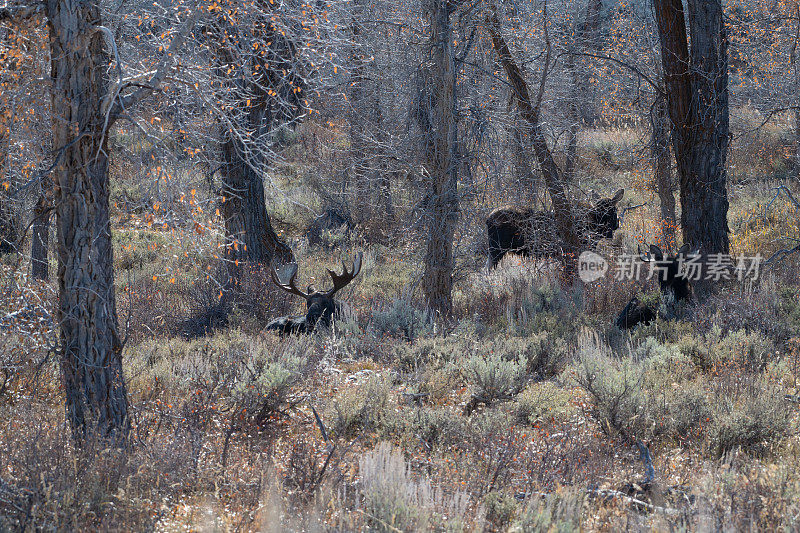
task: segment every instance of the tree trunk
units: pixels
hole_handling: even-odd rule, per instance
[[[429,182],[429,205],[427,211],[429,233],[422,284],[423,293],[430,308],[442,315],[450,315],[452,311],[453,238],[458,217],[459,202],[458,197],[457,125],[455,115],[455,84],[456,78],[450,22],[450,3],[446,0],[425,0],[424,12],[430,26],[430,62],[424,69],[426,76],[420,112],[421,126],[424,136],[426,178]]]
[[[261,165],[252,165],[248,163],[247,158],[256,156],[236,138],[234,133],[228,132],[222,148],[223,160],[222,176],[223,180],[221,210],[225,222],[226,236],[226,259],[235,265],[242,261],[251,261],[270,265],[274,262],[281,263],[294,262],[293,252],[277,235],[272,226],[266,209],[264,185],[262,178],[254,168],[266,168]],[[264,118],[264,113],[252,110],[249,117],[253,127],[264,127],[271,122]]]
[[[117,321],[109,208],[108,149],[101,103],[106,93],[109,58],[104,49],[103,34],[94,28],[102,22],[100,10],[96,3],[86,1],[47,0],[45,7],[49,25],[52,84],[53,144],[57,151],[57,164],[53,170],[57,239],[59,297],[57,321],[60,326],[61,353],[60,359],[65,391],[67,417],[78,440],[95,430],[103,437],[123,439],[129,431],[128,402],[122,367],[122,350]]]
[[[539,120],[542,95],[548,73],[550,57],[549,44],[536,103],[531,100],[527,84],[501,33],[501,28],[497,14],[493,12],[488,25],[494,48],[506,73],[521,115],[526,121],[533,149],[544,177],[545,183],[551,198],[557,230],[563,245],[562,261],[564,266],[564,279],[572,280],[577,271],[577,259],[580,248],[580,239],[576,230],[575,221],[560,172],[549,148]]]
[[[669,112],[673,127],[672,137],[680,184],[681,214],[684,242],[694,247],[702,246],[702,254],[729,253],[729,243],[727,219],[728,203],[726,185],[726,159],[729,140],[727,38],[720,0],[688,0],[688,16],[692,46],[690,51],[682,0],[653,0],[660,36],[665,85],[669,101]]]
[[[367,61],[362,49],[365,45],[361,22],[363,15],[363,0],[355,0],[352,6],[350,55],[349,53],[350,73],[348,87],[348,115],[350,143],[348,173],[350,191],[344,190],[345,194],[351,194],[350,198],[345,197],[344,202],[352,207],[359,223],[371,219],[372,203],[372,187],[369,170],[371,125],[367,119],[366,73]]]
[[[7,175],[4,172],[0,177],[0,255],[14,253],[17,249],[17,242],[19,234],[18,227],[16,220],[14,200],[10,193],[12,188],[9,185],[9,190],[5,190],[5,186],[1,183],[9,183]]]
[[[45,193],[40,193],[39,197],[33,211],[32,236],[31,259],[31,277],[34,279],[47,280],[49,276],[48,255],[48,250],[50,227],[50,203],[47,199]]]
[[[795,160],[796,174],[800,177],[800,107],[794,109],[795,127],[795,152],[796,150]]]
[[[376,139],[378,143],[378,152],[377,157],[380,162],[375,172],[375,179],[380,185],[380,194],[383,205],[383,215],[387,223],[387,227],[393,226],[395,216],[393,202],[391,184],[391,178],[392,174],[389,173],[384,152],[387,140],[384,128],[383,114],[378,92],[374,91],[372,99],[376,128]]]
[[[652,133],[651,146],[654,175],[654,187],[659,198],[660,202],[662,233],[665,245],[675,246],[676,208],[674,194],[674,181],[672,171],[672,160],[669,145],[669,119],[666,98],[659,96],[655,104],[651,118],[651,129]]]
[[[567,133],[567,149],[564,170],[564,180],[568,183],[574,182],[577,173],[578,157],[578,136],[584,124],[594,122],[596,113],[593,104],[594,100],[590,93],[589,75],[578,59],[590,48],[597,45],[597,38],[600,28],[600,13],[602,5],[602,0],[588,0],[583,20],[577,23],[572,53],[568,54],[565,60],[565,67],[571,78],[571,84],[568,107],[570,124]]]
[[[14,189],[11,184],[11,179],[9,174],[8,161],[14,112],[12,108],[12,98],[7,87],[12,81],[0,78],[0,84],[5,87],[0,93],[0,255],[11,253],[16,250],[18,231],[17,225],[14,215],[14,210],[12,195]],[[0,37],[2,41],[0,45],[0,75],[5,71],[14,71],[16,67],[16,61],[6,53],[6,49],[10,49],[11,45],[6,28],[0,27]]]
[[[512,126],[512,131],[511,148],[514,165],[515,180],[522,191],[527,204],[532,205],[536,200],[538,196],[539,179],[532,169],[527,152],[524,148],[527,144],[524,136],[523,127],[517,120]]]

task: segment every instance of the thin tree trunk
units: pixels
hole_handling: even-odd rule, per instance
[[[368,140],[370,133],[366,110],[368,106],[366,96],[366,73],[367,61],[362,49],[364,45],[361,24],[363,5],[363,0],[355,0],[352,7],[353,11],[351,20],[350,71],[348,90],[348,114],[350,145],[348,178],[353,191],[344,190],[345,194],[351,193],[353,197],[345,199],[346,205],[353,205],[361,221],[369,219],[372,205],[372,186],[368,169],[370,157],[370,144]]]
[[[588,0],[583,20],[578,22],[573,44],[573,53],[568,54],[565,61],[565,67],[571,78],[571,91],[569,105],[569,118],[570,122],[568,130],[566,160],[564,168],[564,180],[568,183],[573,183],[576,177],[578,161],[578,136],[584,124],[594,121],[595,112],[590,94],[589,76],[585,68],[580,68],[578,59],[591,47],[596,45],[596,39],[600,29],[600,12],[602,5],[602,0]]]
[[[652,144],[651,148],[652,152],[655,188],[660,201],[660,205],[662,232],[665,244],[670,246],[675,245],[676,209],[674,194],[674,180],[672,170],[672,160],[669,145],[669,121],[666,97],[659,97],[654,107],[651,118]]]
[[[516,120],[512,127],[512,137],[511,144],[512,156],[514,163],[514,171],[517,183],[522,190],[527,203],[531,206],[538,197],[539,180],[532,168],[529,160],[527,151],[523,148],[528,145],[523,134],[523,126]]]
[[[506,73],[517,103],[521,115],[526,121],[531,142],[553,204],[554,216],[558,233],[564,246],[563,250],[564,278],[571,281],[577,271],[577,256],[580,250],[580,239],[576,230],[574,218],[559,169],[551,153],[539,121],[541,101],[549,67],[550,56],[549,46],[536,103],[531,100],[527,84],[501,33],[501,28],[497,14],[493,12],[488,25],[494,48]]]
[[[0,255],[15,252],[17,242],[18,232],[12,195],[13,191],[8,165],[8,161],[14,113],[10,95],[11,91],[4,88],[0,93]],[[15,58],[6,54],[6,49],[13,49],[9,37],[10,31],[0,26],[0,34],[2,41],[0,48],[0,74],[6,71],[13,72],[17,69],[17,62]],[[11,84],[10,80],[0,79],[0,83],[4,86]]]
[[[379,92],[375,91],[372,97],[373,107],[373,113],[375,118],[377,147],[379,164],[375,172],[375,179],[380,185],[380,194],[383,205],[383,215],[390,228],[393,224],[395,215],[394,210],[391,185],[391,175],[388,171],[385,155],[386,148],[385,143],[387,142],[386,135],[384,128],[383,114],[378,93]]]
[[[795,159],[796,173],[800,176],[800,108],[796,108],[794,111],[795,125],[795,148],[796,152]]]
[[[39,197],[33,211],[32,236],[31,259],[31,277],[34,279],[47,280],[49,276],[48,254],[48,250],[50,227],[50,203],[47,199],[45,193],[40,193]]]
[[[430,27],[430,64],[426,70],[427,77],[423,94],[427,95],[419,104],[422,108],[420,113],[422,130],[425,137],[425,167],[428,175],[430,204],[427,212],[429,233],[422,284],[422,289],[428,305],[442,315],[450,315],[452,311],[453,240],[459,210],[458,191],[457,128],[455,116],[455,69],[450,22],[450,3],[446,0],[425,0],[424,11]]]
[[[720,0],[688,0],[688,17],[692,45],[690,49],[682,0],[653,0],[660,36],[665,85],[669,101],[669,112],[673,127],[672,137],[680,184],[681,214],[684,242],[694,247],[702,246],[702,254],[729,253],[729,241],[727,219],[728,203],[726,185],[726,162],[729,137],[727,39]]]
[[[105,51],[103,35],[94,26],[102,23],[100,10],[96,3],[85,1],[47,0],[45,7],[49,25],[52,84],[53,144],[58,151],[57,163],[53,171],[57,238],[59,301],[57,320],[60,326],[61,353],[60,357],[66,400],[67,418],[79,440],[95,428],[101,436],[123,439],[129,431],[128,402],[122,368],[122,349],[117,322],[109,209],[108,148],[101,103],[106,93],[109,56]]]

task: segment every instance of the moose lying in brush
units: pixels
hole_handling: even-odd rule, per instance
[[[548,211],[536,211],[530,208],[503,207],[494,210],[486,220],[489,244],[488,268],[494,268],[506,253],[512,252],[523,256],[550,257],[558,255],[562,247],[557,231],[554,214]],[[620,189],[613,197],[599,200],[594,206],[580,204],[575,212],[582,249],[594,249],[601,238],[613,238],[613,232],[619,228],[616,205],[624,196],[624,189]]]
[[[288,334],[311,333],[318,324],[328,328],[335,316],[341,313],[343,307],[341,303],[333,298],[336,293],[350,283],[360,273],[363,253],[359,252],[355,257],[352,269],[349,271],[343,261],[343,274],[337,274],[328,268],[328,272],[333,282],[333,288],[327,291],[317,291],[313,286],[309,286],[305,292],[296,287],[296,279],[299,266],[295,263],[290,266],[288,282],[284,283],[280,278],[275,268],[271,269],[271,276],[273,281],[278,287],[291,294],[302,297],[306,302],[307,313],[303,316],[295,317],[281,317],[272,321],[266,326],[266,330],[276,331],[282,335]]]
[[[689,245],[686,244],[679,249],[677,253],[666,257],[658,246],[651,245],[648,252],[643,253],[639,250],[640,259],[645,262],[652,262],[656,264],[660,289],[660,300],[655,302],[641,301],[637,297],[633,297],[621,312],[616,320],[617,327],[621,329],[630,329],[639,324],[647,324],[656,318],[659,314],[659,308],[662,308],[661,312],[668,318],[674,314],[672,307],[679,302],[688,299],[691,293],[691,288],[687,274],[681,266],[692,257],[697,256],[699,250],[689,255]]]

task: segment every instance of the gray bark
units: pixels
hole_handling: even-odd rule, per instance
[[[129,431],[128,402],[122,368],[122,350],[117,321],[109,208],[108,149],[101,104],[107,90],[108,55],[104,49],[104,36],[94,28],[102,22],[100,10],[96,3],[85,0],[47,0],[45,7],[49,28],[52,86],[53,144],[57,151],[57,163],[53,170],[57,241],[59,300],[57,320],[60,326],[60,360],[65,392],[67,418],[79,440],[89,431],[96,431],[104,437],[124,438]]]
[[[450,3],[446,0],[426,0],[423,9],[430,28],[430,59],[423,69],[425,74],[423,97],[418,103],[425,150],[425,169],[427,174],[429,206],[426,213],[429,231],[422,285],[424,296],[429,307],[442,315],[449,315],[452,311],[453,240],[459,210],[458,189],[457,127],[455,115],[455,68],[450,21]]]
[[[694,248],[701,246],[704,254],[729,252],[729,242],[727,218],[728,204],[726,185],[726,161],[729,138],[727,33],[723,19],[723,9],[720,0],[688,0],[688,34],[682,0],[653,0],[660,37],[665,86],[669,101],[669,112],[673,127],[672,138],[679,178],[682,213],[681,218],[684,241]],[[689,51],[689,36],[693,45]]]
[[[653,163],[655,189],[660,201],[660,206],[662,233],[665,243],[675,244],[676,207],[674,193],[674,179],[672,169],[672,159],[669,144],[669,121],[666,97],[660,97],[654,106],[651,118],[651,129],[652,133],[651,148]]]

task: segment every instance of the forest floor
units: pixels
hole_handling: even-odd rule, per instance
[[[655,281],[602,280],[564,290],[551,266],[510,256],[491,274],[481,269],[480,243],[461,243],[452,320],[436,323],[422,306],[415,282],[422,268],[417,245],[398,237],[394,247],[365,241],[360,235],[329,235],[331,246],[311,248],[289,230],[300,264],[300,285],[326,286],[326,269],[363,250],[363,272],[340,296],[353,310],[349,318],[311,336],[282,338],[262,330],[271,317],[303,311],[297,302],[273,288],[265,271],[249,270],[222,324],[210,227],[189,225],[176,229],[152,214],[118,212],[114,227],[120,325],[125,341],[124,362],[133,426],[129,447],[120,450],[74,449],[64,418],[63,397],[51,317],[56,285],[28,281],[24,266],[4,258],[0,328],[0,529],[159,531],[392,531],[687,530],[800,529],[800,390],[800,288],[795,255],[763,269],[757,281],[718,283],[710,293],[682,305],[676,320],[660,320],[627,333],[612,326],[616,314],[634,294],[655,290]],[[783,198],[762,210],[777,191],[761,184],[733,187],[730,219],[733,253],[769,255],[781,247],[781,237],[797,235],[797,210]],[[648,207],[629,213],[617,237],[599,250],[608,258],[629,252],[649,237],[655,210]],[[625,205],[637,205],[643,197],[633,190]],[[217,327],[208,335],[195,335],[209,324]]]

